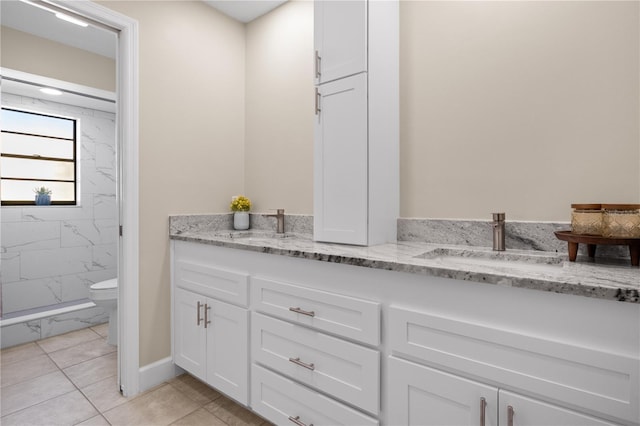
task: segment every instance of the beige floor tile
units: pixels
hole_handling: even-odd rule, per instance
[[[170,385],[166,384],[153,391],[133,399],[104,413],[103,414],[112,425],[152,425],[157,426],[168,425],[198,409],[200,406],[195,402]]]
[[[101,336],[106,338],[108,335],[108,331],[109,323],[105,323],[103,324],[98,325],[91,327],[89,328]]]
[[[128,401],[129,399],[123,396],[118,389],[116,376],[113,376],[106,379],[99,381],[81,389],[81,391],[100,412],[104,412]]]
[[[46,352],[49,353],[64,349],[92,340],[100,338],[100,335],[89,328],[83,329],[55,336],[35,342]]]
[[[91,418],[83,422],[77,424],[76,426],[110,426],[109,422],[101,415],[97,415],[97,416]]]
[[[113,353],[74,365],[63,370],[63,371],[76,386],[80,388],[84,388],[92,384],[113,376],[117,374],[117,352],[113,352]]]
[[[96,339],[65,349],[49,353],[49,357],[57,364],[59,368],[63,369],[79,363],[105,355],[117,351],[117,347],[106,343],[105,339]]]
[[[8,386],[50,373],[59,370],[56,366],[45,353],[36,357],[8,364],[2,364],[0,371],[1,378],[0,381],[3,388]]]
[[[178,420],[171,425],[173,426],[228,426],[223,421],[205,409],[201,408],[186,416]]]
[[[11,363],[19,361],[24,361],[44,354],[44,351],[35,343],[31,342],[26,344],[21,345],[2,350],[0,354],[0,359],[2,365]]]
[[[262,424],[265,420],[250,411],[244,407],[223,396],[203,407],[227,424],[231,426],[236,426],[253,425],[257,426]]]
[[[220,397],[221,394],[204,383],[193,377],[187,374],[183,374],[170,381],[169,383],[187,396],[189,397],[199,404],[204,405]]]
[[[61,395],[74,391],[76,389],[60,370],[52,373],[13,385],[9,386],[3,388],[1,397],[2,417],[7,415]],[[4,424],[4,417],[0,423]]]
[[[18,425],[22,426],[27,425],[73,425],[93,417],[99,414],[94,408],[82,395],[78,390],[73,391],[38,404],[12,414],[2,417],[2,426]]]

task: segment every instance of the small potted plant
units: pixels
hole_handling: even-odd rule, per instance
[[[249,211],[251,207],[251,201],[247,197],[240,195],[233,197],[230,205],[230,209],[234,212],[234,229],[239,230],[245,230],[249,229]]]
[[[51,195],[52,191],[48,188],[43,186],[38,188],[38,187],[34,188],[35,196],[35,204],[38,205],[50,205],[51,203]]]

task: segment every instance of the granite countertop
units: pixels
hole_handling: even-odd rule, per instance
[[[640,268],[629,266],[628,262],[599,260],[592,262],[579,258],[577,262],[569,262],[566,254],[527,250],[508,250],[504,252],[493,252],[491,248],[436,244],[408,241],[364,247],[314,242],[310,235],[289,233],[283,235],[262,231],[246,231],[170,230],[171,239],[272,254],[379,269],[505,286],[531,289],[633,303],[640,303]]]

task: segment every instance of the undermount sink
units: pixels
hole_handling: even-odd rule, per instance
[[[437,248],[413,257],[421,259],[432,259],[439,262],[447,264],[449,263],[458,265],[463,264],[472,264],[486,266],[493,266],[516,267],[526,266],[530,267],[543,266],[562,266],[565,259],[564,256],[546,253],[539,253],[526,251],[494,251],[475,249]]]

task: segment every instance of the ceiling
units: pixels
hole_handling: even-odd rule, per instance
[[[247,23],[271,11],[287,1],[288,0],[205,0],[201,0],[205,3],[215,8],[225,14],[243,23]]]

